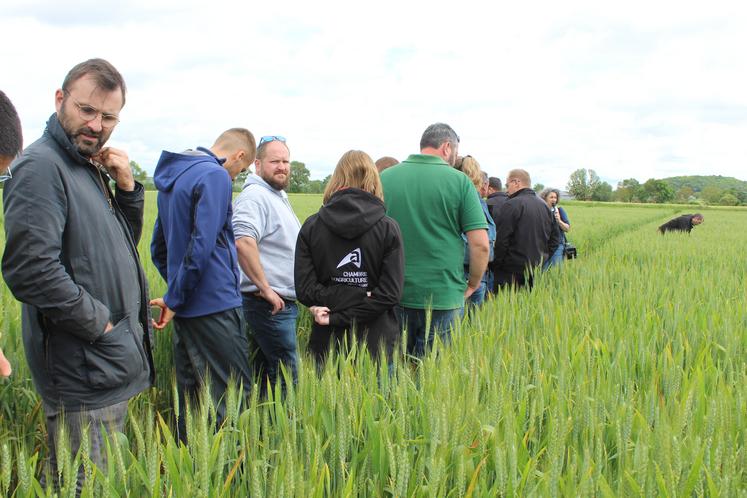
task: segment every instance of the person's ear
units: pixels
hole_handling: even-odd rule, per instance
[[[64,93],[62,89],[57,89],[55,92],[55,104],[56,112],[60,112],[64,98]]]

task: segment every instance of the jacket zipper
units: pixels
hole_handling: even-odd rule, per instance
[[[144,298],[143,292],[144,281],[137,263],[138,259],[136,255],[137,252],[134,240],[130,241],[124,231],[125,228],[119,219],[113,205],[111,194],[104,180],[100,167],[92,161],[88,162],[96,169],[100,183],[102,188],[102,192],[106,199],[109,207],[110,212],[114,217],[118,226],[118,230],[129,255],[135,266],[135,271],[140,290],[140,301]],[[141,355],[144,367],[148,368],[148,356],[144,346],[140,344],[133,328],[128,326],[128,329],[135,340],[136,347]],[[143,331],[144,336],[148,334],[147,324]],[[139,316],[143,305],[142,301],[140,305]],[[124,217],[120,210],[120,216]],[[137,320],[140,322],[140,315]]]

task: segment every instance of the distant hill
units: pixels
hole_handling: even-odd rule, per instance
[[[683,187],[689,186],[696,192],[700,192],[706,187],[712,186],[722,190],[728,190],[732,189],[739,191],[747,192],[747,181],[743,181],[733,177],[726,177],[718,175],[710,176],[677,176],[662,179],[671,186],[675,192]]]

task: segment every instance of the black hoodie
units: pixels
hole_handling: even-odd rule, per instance
[[[668,231],[679,231],[686,232],[690,233],[694,225],[693,226],[692,219],[696,216],[691,214],[685,214],[671,220],[664,224],[659,227],[659,232],[663,234]]]
[[[376,353],[379,340],[384,342],[390,355],[400,331],[394,308],[401,299],[404,277],[404,259],[401,234],[398,224],[385,214],[385,206],[381,200],[361,189],[349,188],[334,194],[318,213],[308,218],[301,228],[297,241],[295,261],[295,286],[298,300],[307,306],[327,306],[330,310],[330,326],[321,326],[314,323],[310,347],[314,351],[314,342],[327,342],[335,335],[339,340],[346,329],[352,329],[354,321],[357,332],[366,335],[371,353]]]

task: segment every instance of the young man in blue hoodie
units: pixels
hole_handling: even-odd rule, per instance
[[[223,398],[230,376],[247,388],[251,385],[248,344],[244,329],[239,270],[232,226],[232,181],[250,166],[257,154],[254,136],[246,129],[232,128],[221,134],[210,149],[200,147],[180,153],[163,151],[154,175],[154,182],[158,190],[158,216],[155,224],[151,247],[153,261],[169,287],[163,298],[151,300],[151,305],[161,307],[160,318],[154,323],[155,329],[162,329],[174,318],[173,348],[180,406],[184,406],[185,396],[195,397],[209,375],[210,389],[220,425],[226,408]],[[184,416],[178,420],[179,440],[186,441]]]

